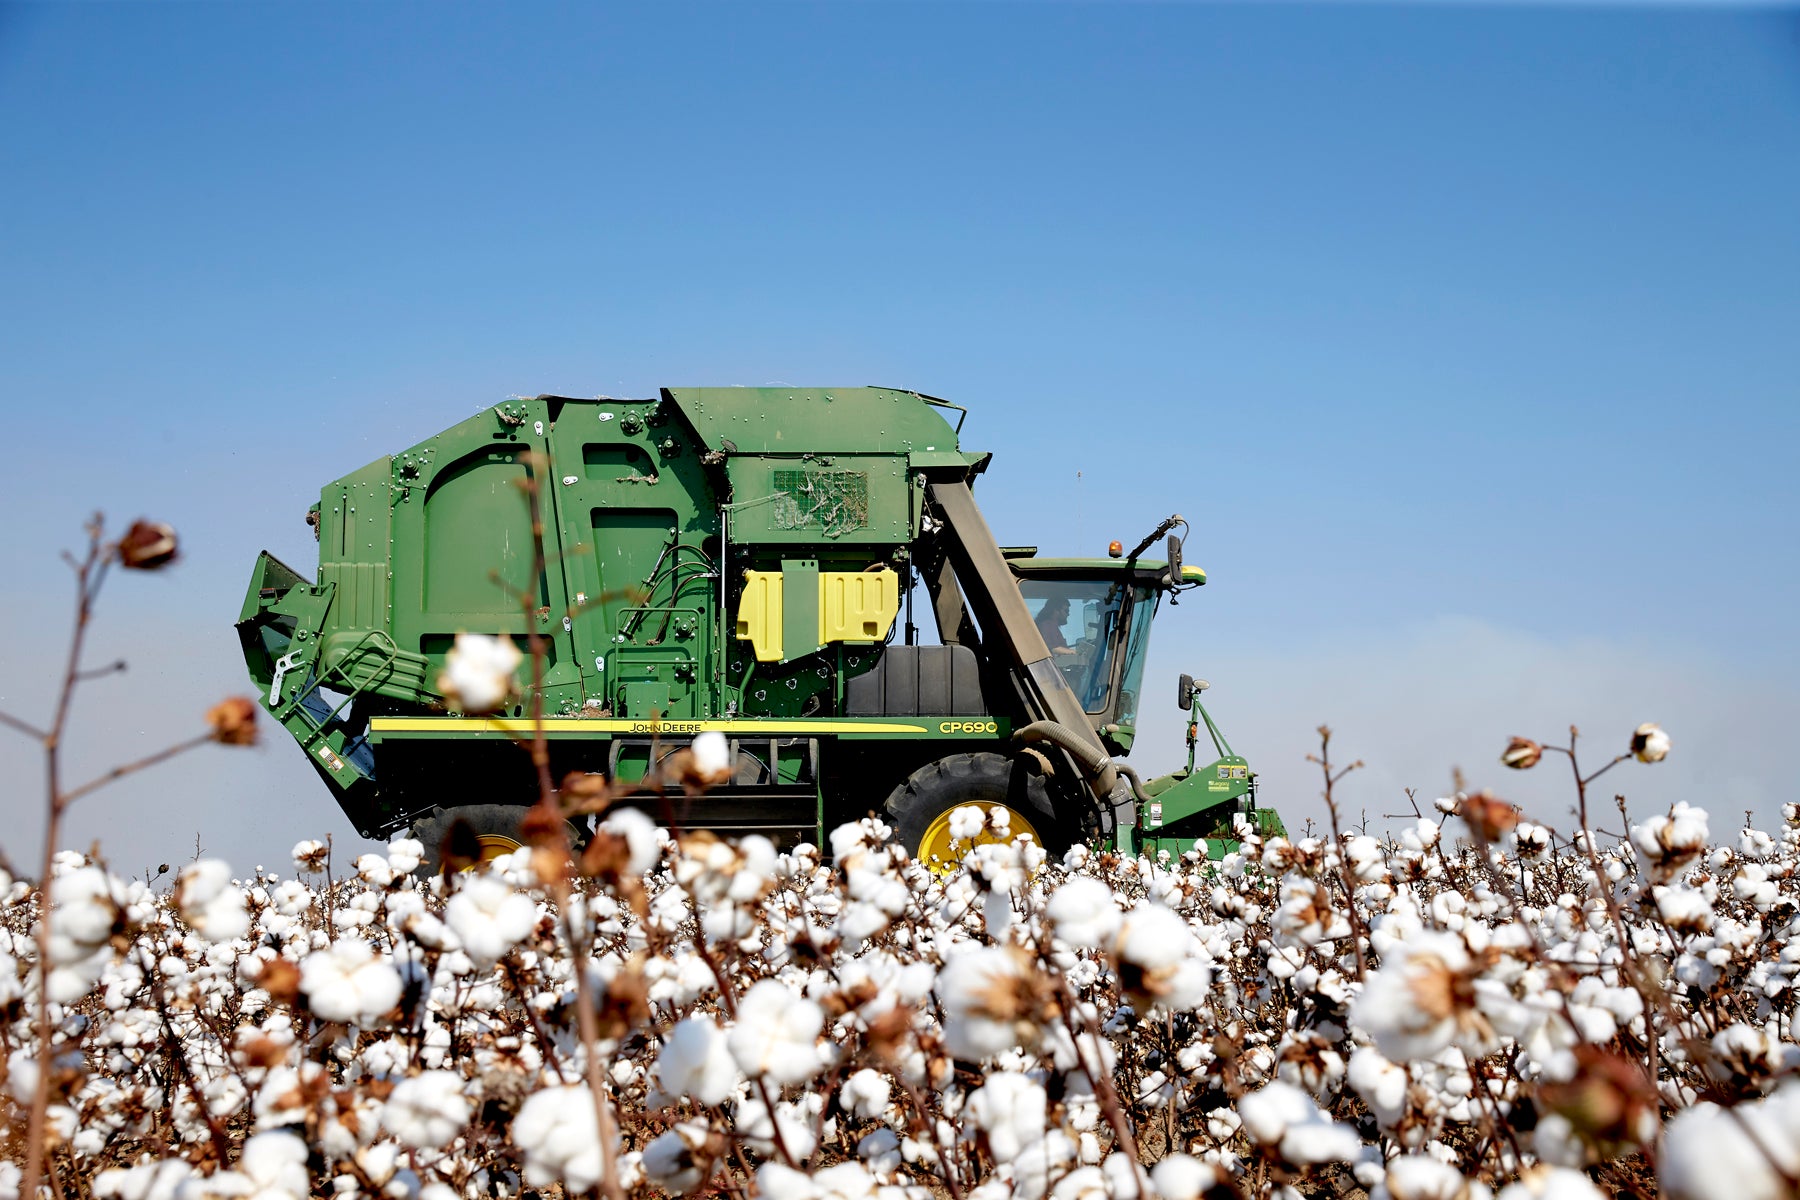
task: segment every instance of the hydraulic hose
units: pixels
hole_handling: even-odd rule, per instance
[[[1014,741],[1047,741],[1068,753],[1090,778],[1092,788],[1098,798],[1108,799],[1118,776],[1123,776],[1130,783],[1133,794],[1140,802],[1149,803],[1150,799],[1143,791],[1140,779],[1134,770],[1125,764],[1116,762],[1093,746],[1091,742],[1060,722],[1045,720],[1026,725],[1013,734]]]
[[[1144,791],[1140,777],[1133,768],[1126,764],[1113,761],[1112,765],[1119,774],[1127,780],[1134,796],[1140,803],[1147,804],[1151,803],[1151,797]]]

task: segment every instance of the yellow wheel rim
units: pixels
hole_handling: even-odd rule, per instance
[[[1023,835],[1028,835],[1041,846],[1043,841],[1029,820],[1017,810],[1003,804],[977,803],[973,805],[959,805],[938,815],[929,825],[920,842],[918,857],[934,874],[946,875],[954,871],[970,848],[984,844],[1016,841]],[[972,839],[958,842],[951,835],[951,814],[963,807],[977,807],[984,811],[984,824]],[[994,810],[1009,812],[1008,834],[1003,838],[995,834],[985,815]]]
[[[523,843],[505,835],[494,833],[482,833],[476,836],[480,850],[479,863],[488,863],[510,854],[521,848]]]

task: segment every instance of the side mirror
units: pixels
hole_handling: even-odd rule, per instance
[[[1187,674],[1181,674],[1178,681],[1178,706],[1184,712],[1190,711],[1192,703],[1196,690],[1196,682],[1192,676]]]
[[[1168,578],[1171,587],[1179,585],[1182,581],[1182,540],[1174,534],[1170,534],[1167,539]]]

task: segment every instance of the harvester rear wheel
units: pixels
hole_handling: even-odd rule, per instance
[[[958,808],[974,804],[985,810],[1002,805],[1010,811],[1010,841],[1026,833],[1053,854],[1061,854],[1072,838],[1058,819],[1044,779],[1031,761],[987,752],[954,754],[920,767],[888,797],[885,806],[897,840],[913,855],[936,869],[947,870],[954,865],[956,853],[951,850],[950,815]],[[987,829],[959,847],[999,840]]]
[[[474,839],[473,846],[462,846],[464,852],[474,849],[473,859],[482,863],[490,862],[513,852],[526,844],[520,827],[529,807],[497,804],[478,804],[437,810],[413,824],[409,835],[421,842],[423,849],[418,875],[436,875],[442,868],[444,846],[458,820],[465,822]],[[579,850],[583,839],[580,831],[571,823],[568,833],[571,846]]]

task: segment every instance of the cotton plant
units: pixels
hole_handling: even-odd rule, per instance
[[[1267,837],[1246,821],[1230,854],[1130,856],[1078,846],[1054,860],[991,806],[951,814],[958,862],[918,864],[873,817],[832,830],[824,848],[671,833],[632,807],[605,807],[569,866],[535,845],[458,875],[421,877],[424,847],[406,837],[334,865],[327,842],[295,845],[292,870],[236,874],[216,860],[192,863],[160,894],[78,854],[59,856],[50,882],[49,1053],[35,1039],[38,889],[0,878],[0,1014],[6,1036],[0,1138],[21,1133],[21,1100],[47,1079],[58,1178],[103,1200],[323,1195],[465,1200],[557,1187],[618,1197],[729,1192],[798,1200],[1140,1200],[1363,1193],[1392,1200],[1568,1198],[1657,1189],[1680,1200],[1789,1194],[1800,1049],[1800,805],[1774,829],[1740,828],[1715,841],[1713,816],[1689,803],[1643,818],[1618,841],[1532,820],[1489,794],[1468,791],[1386,835]],[[694,747],[680,777],[719,776],[733,765],[723,742]],[[1667,736],[1641,730],[1619,761],[1667,756]],[[1509,745],[1504,765],[1528,770],[1557,747]],[[21,1178],[0,1163],[0,1200],[16,1194]]]

